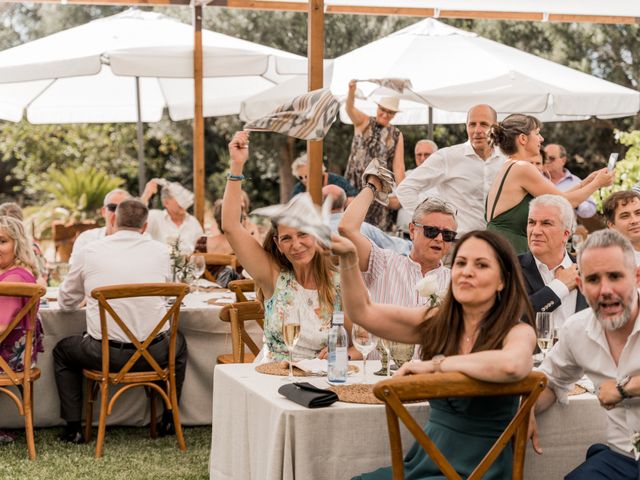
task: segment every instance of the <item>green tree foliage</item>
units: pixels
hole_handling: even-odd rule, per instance
[[[628,147],[624,159],[617,162],[615,169],[616,175],[615,183],[610,187],[600,190],[600,192],[594,195],[595,200],[599,210],[601,211],[603,201],[613,192],[630,189],[640,181],[640,130],[635,130],[628,132],[616,131],[615,135],[619,143]]]

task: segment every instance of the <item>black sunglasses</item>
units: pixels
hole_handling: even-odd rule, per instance
[[[113,203],[109,203],[105,205],[105,207],[106,209],[111,212],[115,212],[117,208],[118,205]]]
[[[447,242],[451,242],[455,240],[457,232],[426,225],[414,222],[414,225],[418,227],[422,227],[423,229],[424,236],[430,239],[434,239],[440,234],[442,234],[443,241]]]

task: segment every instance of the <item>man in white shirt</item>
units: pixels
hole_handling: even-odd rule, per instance
[[[81,428],[83,368],[101,370],[101,330],[98,303],[90,294],[95,287],[120,284],[168,282],[170,275],[170,260],[167,247],[143,234],[147,225],[148,208],[138,199],[126,199],[119,204],[115,216],[110,219],[114,233],[102,239],[91,242],[78,252],[77,257],[59,292],[59,305],[62,310],[76,309],[87,297],[86,317],[87,333],[83,336],[72,336],[59,341],[53,351],[56,382],[60,399],[61,416],[67,423],[66,431],[61,435],[60,440],[76,443],[83,443]],[[166,312],[165,300],[161,297],[146,297],[117,300],[111,304],[139,340],[146,338]],[[109,318],[110,368],[114,370],[122,368],[136,350],[124,332]],[[152,342],[148,350],[161,366],[168,365],[168,325]],[[186,366],[186,342],[179,332],[176,347],[176,379],[178,396],[184,379]],[[142,357],[131,370],[150,370],[146,361]],[[168,430],[168,415],[164,412],[162,429]]]
[[[556,144],[549,144],[544,149],[546,155],[546,159],[544,163],[544,168],[547,172],[551,180],[560,191],[567,191],[581,183],[581,179],[572,173],[565,167],[567,159],[567,154],[566,150],[562,145]],[[594,200],[590,198],[578,205],[576,209],[577,215],[583,218],[588,218],[593,217],[596,213],[596,206]]]
[[[164,210],[150,209],[148,222],[149,226],[147,231],[152,238],[166,244],[172,239],[179,237],[183,251],[193,252],[197,241],[203,234],[203,229],[198,220],[186,211],[193,203],[193,194],[176,182],[165,182],[161,192],[161,200]],[[158,191],[159,180],[153,179],[148,182],[141,198],[143,202],[148,203],[149,199]]]
[[[633,190],[615,192],[610,195],[603,204],[603,212],[606,219],[608,228],[616,230],[628,239],[631,243],[634,249],[637,264],[640,265],[640,193]]]
[[[363,278],[373,300],[378,303],[386,303],[404,306],[423,306],[429,301],[429,297],[421,296],[415,286],[425,275],[432,275],[437,279],[438,293],[445,293],[449,287],[450,270],[442,264],[442,259],[449,250],[456,235],[456,223],[455,212],[450,205],[435,198],[426,200],[416,208],[410,228],[410,235],[413,242],[412,248],[408,256],[400,255],[390,250],[381,249],[361,233],[360,228],[376,191],[381,189],[380,180],[374,176],[368,176],[366,185],[349,205],[339,225],[340,233],[351,240],[357,248],[360,269],[363,273]]]
[[[537,197],[530,202],[527,229],[527,235],[529,251],[518,256],[528,293],[535,312],[552,312],[555,330],[559,330],[569,316],[588,307],[585,299],[576,285],[577,269],[573,259],[567,254],[566,245],[568,239],[575,229],[575,220],[573,208],[567,200],[560,196],[547,194]]]
[[[497,173],[506,158],[499,149],[490,147],[487,135],[491,126],[497,122],[496,112],[488,105],[477,105],[468,110],[467,125],[468,142],[441,149],[430,156],[429,160],[418,167],[397,186],[396,193],[402,206],[412,212],[417,206],[422,192],[437,187],[440,197],[453,205],[457,211],[458,231],[460,235],[472,230],[486,229],[485,210],[485,200]]]
[[[70,266],[73,264],[77,252],[83,248],[87,244],[95,240],[101,239],[113,233],[113,224],[110,219],[115,216],[115,212],[118,205],[122,200],[132,197],[129,193],[122,189],[114,189],[105,195],[103,206],[101,209],[101,215],[105,221],[105,226],[84,231],[78,236],[74,242],[69,262]]]
[[[633,249],[628,240],[614,230],[606,229],[591,234],[583,244],[578,255],[579,272],[578,285],[591,308],[575,314],[567,320],[558,342],[547,355],[540,367],[550,381],[536,403],[535,414],[545,410],[557,400],[563,404],[568,404],[567,395],[584,373],[594,383],[599,401],[607,416],[607,444],[595,444],[588,449],[585,462],[568,474],[564,479],[575,480],[638,480],[638,468],[631,439],[640,426],[640,404],[636,397],[640,396],[640,313],[638,295],[640,272],[636,266]],[[530,428],[534,449],[542,454],[538,441],[535,419],[532,414]]]

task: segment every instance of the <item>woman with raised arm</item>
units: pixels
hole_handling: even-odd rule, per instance
[[[379,100],[375,117],[370,117],[355,107],[356,80],[350,80],[345,107],[346,111],[354,126],[354,136],[344,177],[359,191],[364,187],[362,176],[367,166],[373,160],[377,158],[379,165],[393,172],[397,184],[405,178],[404,151],[403,135],[398,128],[389,123],[398,111],[399,100],[395,97],[385,97]],[[389,208],[375,202],[371,207],[365,220],[385,231],[390,231],[394,223]]]
[[[316,239],[311,235],[290,226],[273,223],[262,247],[241,224],[241,185],[243,168],[248,158],[248,132],[237,132],[229,144],[230,160],[230,169],[223,198],[222,213],[222,227],[229,243],[235,252],[239,261],[249,273],[264,296],[265,316],[265,334],[268,350],[272,359],[283,360],[289,356],[282,334],[282,325],[284,317],[300,315],[300,336],[293,354],[294,360],[326,355],[327,336],[334,310],[341,310],[339,274],[327,256],[323,255]]]
[[[451,272],[451,287],[439,307],[410,308],[373,303],[368,296],[357,267],[358,260],[354,245],[345,238],[333,236],[332,250],[340,256],[340,268],[345,310],[351,320],[383,338],[404,343],[421,344],[421,361],[406,362],[395,375],[458,371],[476,379],[493,382],[514,382],[525,378],[533,368],[532,357],[536,342],[532,311],[513,249],[502,237],[490,231],[472,231],[463,236],[455,247]],[[430,400],[430,415],[424,429],[459,474],[465,479],[480,461],[515,414],[519,397],[475,397]],[[405,479],[442,479],[442,473],[417,442],[405,457]],[[483,478],[494,480],[511,478],[512,451],[507,447]],[[391,478],[391,468],[385,468],[357,477],[363,480]]]
[[[553,194],[563,196],[575,207],[584,201],[598,189],[612,184],[614,175],[605,168],[594,172],[574,188],[564,192],[560,190],[549,180],[542,175],[530,160],[533,155],[538,155],[543,138],[540,134],[541,123],[534,116],[513,113],[490,129],[489,138],[491,144],[499,147],[509,157],[498,173],[488,194],[485,210],[485,216],[488,223],[487,228],[498,232],[510,241],[518,254],[528,251],[526,230],[528,215],[528,204],[532,198],[545,194]]]

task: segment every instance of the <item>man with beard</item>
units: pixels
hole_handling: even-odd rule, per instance
[[[584,243],[578,255],[579,275],[577,282],[590,307],[570,317],[564,325],[559,341],[545,358],[540,368],[549,378],[548,385],[536,403],[535,413],[542,412],[556,401],[567,404],[567,396],[576,381],[586,374],[595,386],[599,402],[607,414],[607,444],[595,444],[588,448],[585,462],[564,477],[569,480],[638,479],[638,464],[635,460],[631,437],[640,427],[640,404],[637,399],[640,395],[640,329],[638,291],[640,271],[636,266],[633,248],[629,241],[614,230],[601,230],[590,235]],[[535,419],[532,414],[529,432],[536,452],[542,453],[538,442]]]

